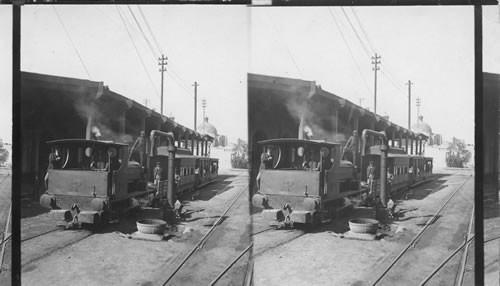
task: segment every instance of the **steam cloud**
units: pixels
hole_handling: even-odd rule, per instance
[[[120,132],[116,130],[113,130],[112,126],[117,125],[112,116],[103,114],[99,108],[93,103],[85,100],[81,100],[76,102],[74,107],[78,114],[87,125],[89,116],[92,117],[92,123],[91,134],[99,140],[106,140],[113,141],[119,143],[131,144],[134,140],[132,135],[128,134],[120,134]]]
[[[347,140],[345,135],[340,132],[340,130],[349,129],[339,123],[338,128],[339,131],[337,134],[334,129],[336,123],[333,113],[329,114],[325,112],[321,114],[312,108],[310,102],[299,96],[290,96],[287,101],[284,102],[289,114],[296,120],[297,126],[300,122],[302,116],[304,120],[304,126],[303,131],[307,138],[312,139],[338,143],[345,143]]]

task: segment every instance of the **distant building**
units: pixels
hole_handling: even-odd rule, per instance
[[[442,136],[439,134],[434,134],[430,125],[427,123],[423,121],[423,117],[424,116],[420,115],[417,121],[417,122],[412,125],[411,126],[411,131],[422,134],[426,135],[429,139],[427,143],[430,146],[435,145],[439,146],[443,144],[442,140]]]
[[[208,117],[205,117],[203,122],[198,125],[196,130],[202,134],[208,135],[214,138],[214,143],[213,147],[226,147],[228,143],[227,142],[227,136],[218,134],[217,129],[213,124],[209,123],[209,121]]]
[[[440,134],[435,134],[432,138],[433,145],[437,145],[438,146],[442,145],[443,141],[442,143],[442,135]]]
[[[423,121],[423,117],[421,114],[418,118],[417,122],[412,125],[411,126],[411,131],[422,134],[423,134],[430,138],[429,139],[428,143],[429,145],[433,145],[433,138],[432,136],[433,134],[431,126],[427,123]]]

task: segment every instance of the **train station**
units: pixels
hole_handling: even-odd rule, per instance
[[[368,129],[385,132],[387,137],[389,146],[403,148],[408,155],[421,155],[425,153],[426,144],[432,143],[432,135],[424,131],[422,124],[414,131],[391,122],[389,118],[374,113],[339,96],[322,89],[315,81],[288,78],[255,74],[248,74],[249,118],[249,138],[252,162],[252,178],[256,177],[256,171],[260,165],[259,158],[262,150],[256,149],[258,141],[274,138],[298,138],[299,134],[305,131],[298,129],[308,126],[311,132],[310,139],[345,144],[355,129],[360,136],[364,129]],[[371,140],[371,145],[375,144]]]
[[[379,115],[321,88],[315,81],[255,74],[249,74],[249,138],[252,162],[251,184],[253,193],[254,254],[255,261],[254,280],[258,285],[273,285],[279,283],[294,285],[323,285],[333,280],[340,285],[372,283],[383,285],[414,284],[424,278],[448,251],[451,237],[453,247],[460,247],[461,234],[471,230],[470,221],[474,195],[474,170],[470,168],[446,168],[446,149],[440,146],[443,140],[421,116],[407,128],[391,122],[389,117]],[[378,172],[373,179],[380,182],[380,201],[384,201],[381,181],[390,179],[385,187],[388,205],[371,206],[362,201],[370,197],[371,185],[367,194],[351,195],[343,190],[352,188],[352,183],[361,180],[359,189],[363,190],[364,179],[368,181],[371,165],[357,170],[358,161],[338,156],[352,138],[354,130],[360,135],[361,155],[375,161]],[[322,150],[316,160],[325,165],[324,158],[329,156],[326,148],[341,148],[335,156],[332,169],[302,168],[289,163],[302,156],[300,148],[314,148],[306,142],[313,142]],[[474,263],[463,257],[472,256],[470,247],[463,256],[458,256],[432,279],[444,280]],[[413,238],[418,250],[434,252],[434,257],[428,257],[417,250],[411,251],[391,263],[397,252]],[[307,225],[314,222],[314,216],[323,217],[322,212],[329,213],[328,204],[334,205],[335,216],[314,227],[314,231],[308,230]],[[405,263],[419,263],[419,267],[403,275],[400,270],[405,269]],[[473,273],[466,273],[461,278],[465,286],[474,279]],[[268,156],[274,162],[268,166],[263,163]],[[288,261],[286,268],[275,261]],[[428,163],[421,165],[415,162],[421,159]],[[386,160],[380,155],[387,149]],[[437,213],[442,216],[434,223]],[[282,231],[290,226],[294,230]],[[332,203],[335,197],[340,204]],[[350,175],[350,168],[357,174]],[[369,232],[372,223],[375,228]],[[329,270],[317,272],[320,268]],[[462,269],[458,266],[462,260]]]
[[[58,139],[81,138],[89,139],[98,136],[99,140],[110,140],[114,142],[132,145],[142,130],[148,137],[152,130],[157,130],[174,133],[175,146],[190,149],[194,155],[208,156],[214,138],[207,134],[197,132],[178,123],[173,118],[169,118],[126,97],[113,91],[102,82],[93,81],[26,72],[21,72],[21,79],[22,88],[21,101],[22,108],[21,115],[22,128],[21,132],[22,142],[22,193],[26,197],[36,201],[43,192],[42,180],[47,170],[48,160],[50,151],[46,142]]]
[[[41,285],[70,284],[76,279],[92,285],[143,284],[157,285],[186,283],[197,286],[208,278],[226,285],[245,280],[248,266],[250,238],[247,232],[250,223],[248,213],[248,176],[245,169],[234,169],[227,165],[218,165],[228,156],[227,139],[205,118],[195,131],[113,90],[102,82],[27,72],[21,72],[21,156],[22,175],[21,242],[22,246],[21,261],[23,283]],[[75,274],[62,277],[59,271],[52,271],[55,267]],[[211,266],[200,269],[195,266],[210,260]],[[232,261],[230,270],[220,273]],[[224,253],[213,258],[212,252]],[[193,276],[193,267],[197,268],[197,274]]]

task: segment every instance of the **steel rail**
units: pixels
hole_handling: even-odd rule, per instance
[[[435,268],[433,272],[426,277],[419,285],[420,286],[421,286],[428,282],[446,263],[457,253],[464,247],[470,243],[475,237],[475,234],[474,234],[462,243],[463,244],[459,247],[442,262],[439,266]]]
[[[253,276],[254,260],[252,256],[251,256],[249,261],[245,277],[245,281],[244,286],[252,286],[253,284]]]
[[[454,196],[465,184],[472,176],[471,174],[451,195],[436,212],[431,219],[428,220],[426,224],[414,238],[398,255],[389,265],[378,277],[372,285],[376,285],[385,275],[397,262],[402,256],[417,240],[421,236],[431,223],[433,223],[437,216],[441,211]]]
[[[271,230],[276,229],[275,227],[271,227],[269,228],[255,232],[251,234],[250,235],[250,236],[254,236],[261,233]]]
[[[247,252],[253,247],[253,242],[244,250],[222,271],[209,285],[213,286],[237,261]]]
[[[219,218],[213,225],[210,229],[195,246],[184,258],[182,261],[169,276],[166,281],[161,285],[165,286],[184,265],[189,258],[200,248],[200,246],[208,237],[219,224],[220,222],[233,206],[243,193],[246,193],[248,187],[246,187],[239,193],[233,201]]]
[[[461,264],[459,270],[459,274],[458,279],[457,279],[455,284],[456,286],[460,286],[462,285],[465,272],[465,268],[467,261],[469,244],[466,244],[464,252],[462,258]],[[468,228],[466,239],[470,237],[472,233],[472,227],[474,220],[474,211],[475,207],[473,207],[471,217]]]
[[[57,229],[52,229],[48,231],[40,233],[30,237],[24,239],[20,241],[21,243],[27,241],[44,235],[49,233],[54,232],[59,230],[62,231],[62,229],[60,228],[55,228]]]
[[[11,203],[9,210],[9,213],[6,225],[5,224],[4,238],[7,237],[9,237],[8,232],[10,222],[11,223],[12,205]],[[2,269],[5,251],[6,244],[7,244],[6,242],[8,238],[2,242],[2,247],[0,255],[0,274],[2,270]]]

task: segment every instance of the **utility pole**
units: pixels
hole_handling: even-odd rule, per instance
[[[414,84],[410,81],[412,80],[407,80],[409,81],[405,84],[408,85],[408,118],[408,130],[412,129],[411,128],[411,85]]]
[[[362,107],[362,103],[364,100],[364,98],[359,98],[359,106]]]
[[[163,105],[164,107],[163,100],[163,91],[164,77],[164,73],[166,70],[165,65],[166,67],[168,58],[162,54],[161,56],[162,57],[158,59],[159,61],[159,66],[161,66],[162,67],[158,70],[161,72],[161,106],[160,111],[163,116]]]
[[[375,55],[375,57],[371,57],[372,61],[372,64],[374,64],[374,66],[373,70],[375,71],[374,88],[374,113],[376,113],[377,93],[377,72],[379,69],[378,64],[382,63],[378,60],[381,59],[381,56],[378,56],[376,52]]]
[[[194,87],[194,129],[196,132],[197,128],[197,95],[197,87],[200,85],[195,81],[193,85]]]
[[[416,98],[417,114],[417,124],[418,124],[420,116],[419,108],[421,104],[421,100],[420,97],[418,97]]]
[[[205,113],[205,109],[207,105],[206,100],[207,99],[202,99],[203,116],[203,128],[204,130],[202,131],[205,131],[205,117],[206,119]]]

